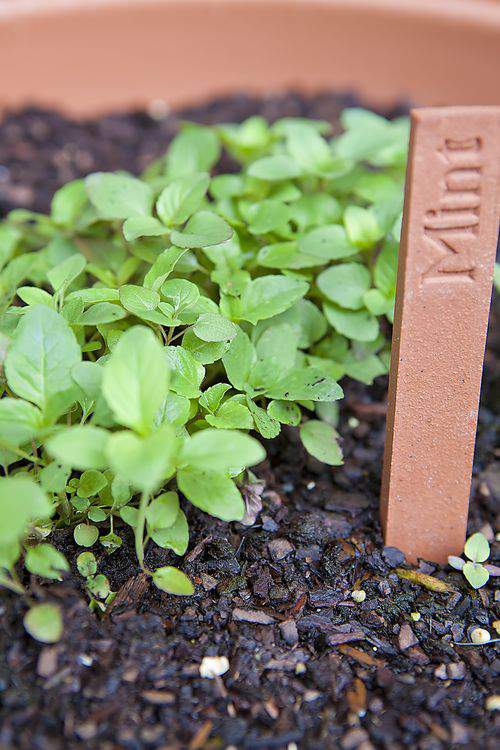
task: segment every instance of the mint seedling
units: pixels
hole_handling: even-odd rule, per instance
[[[258,116],[239,125],[185,126],[164,156],[142,175],[97,173],[65,185],[54,196],[49,216],[14,210],[0,226],[0,333],[4,379],[0,410],[0,463],[6,476],[0,479],[0,584],[23,593],[16,566],[23,560],[30,572],[57,580],[69,564],[50,542],[53,529],[67,527],[81,549],[77,565],[86,580],[92,606],[102,609],[113,595],[106,578],[98,573],[91,547],[112,555],[123,544],[120,528],[127,523],[133,530],[139,565],[158,587],[169,593],[191,595],[194,587],[174,565],[149,571],[144,550],[153,543],[182,557],[191,541],[185,503],[225,521],[247,521],[251,517],[241,491],[249,470],[266,456],[259,438],[274,439],[285,425],[298,426],[303,445],[314,457],[333,466],[343,463],[334,402],[344,395],[338,381],[347,376],[368,383],[388,370],[389,344],[382,333],[381,318],[392,318],[408,130],[406,118],[391,122],[360,109],[343,113],[344,135],[329,139],[327,123],[287,118],[270,125]],[[239,173],[211,176],[223,148],[242,164]],[[37,616],[30,615],[30,632],[35,632]]]
[[[482,588],[488,581],[491,574],[497,575],[497,568],[494,566],[482,565],[488,559],[490,552],[490,545],[485,537],[482,533],[478,532],[472,535],[465,543],[464,552],[467,560],[456,556],[448,556],[448,563],[454,568],[462,571],[466,579],[474,589]]]

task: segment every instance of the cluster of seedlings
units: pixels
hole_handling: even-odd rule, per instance
[[[186,124],[165,155],[139,178],[126,173],[96,173],[67,184],[54,195],[50,216],[15,209],[0,226],[0,357],[3,394],[0,409],[0,584],[25,595],[18,565],[21,559],[29,572],[57,581],[70,565],[49,539],[53,530],[68,526],[82,549],[100,544],[110,555],[121,546],[120,527],[132,526],[139,565],[162,591],[189,596],[194,588],[185,574],[171,565],[148,571],[144,561],[144,548],[149,541],[182,557],[189,543],[189,529],[178,494],[203,511],[225,521],[253,522],[239,488],[266,454],[257,437],[276,438],[283,425],[297,426],[306,451],[331,466],[342,464],[335,402],[344,395],[338,381],[347,376],[368,384],[387,371],[389,359],[388,324],[392,319],[409,125],[406,118],[390,121],[356,108],[343,113],[344,134],[329,140],[327,122],[285,118],[272,125],[256,116],[241,124],[208,127]],[[42,641],[53,642],[61,635],[61,613],[53,604],[36,604],[25,615],[26,629]],[[94,607],[102,610],[113,595],[91,551],[83,551],[76,560]],[[223,150],[240,166],[239,171],[210,176]]]

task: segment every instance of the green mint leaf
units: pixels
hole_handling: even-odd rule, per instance
[[[294,403],[286,401],[273,400],[269,404],[267,408],[268,413],[272,419],[284,424],[296,426],[300,423],[301,415],[300,408]]]
[[[236,325],[222,316],[214,313],[203,313],[198,319],[192,330],[197,337],[207,342],[228,342],[234,339],[237,334],[238,330]]]
[[[205,173],[195,173],[178,178],[170,183],[161,193],[156,204],[157,213],[163,223],[168,227],[182,224],[188,220],[200,207],[206,194],[210,180],[209,175]]]
[[[65,411],[75,400],[75,387],[70,375],[72,367],[81,360],[81,351],[73,332],[62,316],[42,304],[29,309],[22,318],[12,340],[5,363],[5,372],[10,389],[19,396],[37,405],[46,417],[55,418]]]
[[[343,461],[342,452],[338,444],[338,434],[332,426],[323,422],[315,420],[309,420],[302,425],[300,429],[300,436],[306,450],[313,456],[324,463],[334,466],[342,465]]]
[[[309,287],[306,281],[277,275],[275,276],[265,276],[255,279],[246,286],[241,296],[240,318],[255,324],[260,320],[272,317],[285,311],[305,295]]]
[[[173,524],[167,528],[160,528],[156,529],[151,532],[151,537],[157,545],[165,549],[171,549],[176,554],[180,556],[185,554],[189,543],[189,529],[186,517],[183,511],[180,509]]]
[[[179,471],[177,477],[180,490],[191,503],[205,512],[222,520],[229,521],[242,520],[245,510],[244,503],[240,493],[235,484],[227,475],[211,470],[201,470],[190,467]]]
[[[32,404],[24,400],[5,397],[0,400],[0,434],[5,441],[10,445],[16,447],[26,443],[32,439],[40,428],[43,422],[40,410]]]
[[[208,467],[213,471],[220,472],[228,472],[232,470],[245,468],[261,462],[265,457],[265,452],[262,446],[253,438],[243,433],[234,430],[214,429],[207,429],[198,432],[186,439],[182,448],[179,459],[180,464],[202,470]]]
[[[100,217],[107,220],[123,220],[133,217],[148,217],[151,213],[153,202],[153,193],[150,187],[144,182],[129,175],[99,172],[89,175],[85,180],[85,185],[88,197]]]
[[[224,402],[217,410],[215,414],[207,414],[205,418],[208,424],[219,429],[252,429],[254,424],[251,414],[247,407],[239,401],[240,397],[237,396]]]
[[[383,236],[383,231],[379,224],[376,215],[371,209],[367,209],[352,205],[345,208],[343,220],[346,232],[350,242],[361,249],[368,249],[374,246]]]
[[[298,246],[299,251],[312,259],[316,258],[316,265],[323,264],[329,261],[343,259],[355,255],[359,252],[359,248],[350,242],[347,236],[345,229],[339,225],[333,225],[320,227],[313,229],[299,239]]]
[[[299,177],[303,171],[294,158],[285,154],[278,154],[273,156],[264,157],[252,163],[248,170],[248,175],[255,178],[266,181],[278,181],[292,179]]]
[[[144,278],[144,286],[157,292],[172,272],[177,263],[182,257],[186,253],[186,249],[173,246],[163,251],[156,259]]]
[[[60,552],[51,544],[44,543],[28,549],[25,559],[25,567],[33,574],[38,575],[49,579],[62,580],[61,573],[69,571],[70,567],[64,555]]]
[[[104,367],[102,386],[104,396],[118,423],[131,428],[144,435],[149,433],[153,427],[156,416],[166,396],[168,389],[169,371],[163,347],[150,329],[137,326],[126,331],[120,339]]]
[[[253,418],[257,431],[265,438],[271,439],[276,437],[280,432],[281,429],[279,421],[274,418],[265,410],[255,404],[252,399],[247,396],[246,401],[249,410]]]
[[[47,451],[60,463],[80,470],[93,469],[99,470],[106,468],[108,464],[105,451],[109,436],[108,432],[101,428],[89,425],[64,428],[46,442]]]
[[[317,278],[316,282],[321,292],[330,300],[345,308],[353,310],[358,310],[363,307],[363,296],[370,289],[371,283],[371,276],[369,271],[365,266],[360,263],[344,263],[329,268],[321,273]]]
[[[81,523],[75,526],[73,535],[75,541],[78,546],[89,547],[93,546],[99,537],[99,531],[97,527],[91,524]]]
[[[95,575],[97,571],[97,562],[95,557],[92,552],[86,551],[88,552],[83,552],[78,555],[76,563],[79,572],[81,576],[87,577]]]
[[[485,536],[481,532],[477,532],[468,538],[465,544],[464,551],[465,554],[472,562],[479,563],[485,562],[488,558],[490,553],[490,546]]]
[[[377,319],[367,311],[363,310],[352,311],[343,309],[331,303],[325,303],[323,306],[324,313],[328,321],[337,332],[353,340],[364,342],[374,341],[379,334],[379,324]]]
[[[19,475],[11,477],[0,478],[0,546],[16,542],[22,537],[29,522],[39,519],[46,520],[52,515],[55,509],[50,503],[46,495],[41,488],[34,480],[26,476]]]
[[[84,256],[80,254],[74,254],[47,272],[47,277],[54,291],[63,291],[84,271],[86,264],[86,260]]]
[[[181,248],[202,248],[218,245],[230,239],[233,233],[233,229],[220,217],[216,214],[208,210],[204,210],[194,214],[189,220],[182,231],[173,230],[171,234],[171,239],[174,244]]]
[[[88,201],[84,180],[78,179],[68,183],[55,192],[51,202],[51,218],[56,225],[64,227],[72,227],[87,205]]]
[[[25,629],[34,639],[43,643],[51,644],[59,641],[62,636],[63,630],[63,624],[61,610],[59,606],[47,603],[35,605],[29,609],[24,617],[23,621]]]
[[[132,216],[126,219],[123,225],[123,232],[125,239],[129,242],[133,242],[140,237],[153,237],[165,235],[167,231],[164,225],[157,218],[146,216]]]
[[[265,392],[268,397],[275,400],[298,401],[332,401],[342,398],[343,391],[336,381],[317,368],[312,367],[302,368],[297,367],[288,373],[278,382],[269,387]]]
[[[463,566],[462,571],[467,580],[474,589],[478,589],[485,585],[488,582],[490,575],[489,571],[481,564],[467,561]]]
[[[220,146],[216,132],[210,128],[193,124],[187,124],[182,130],[172,141],[166,159],[166,174],[170,179],[174,179],[195,173],[209,172],[219,158],[220,152]]]
[[[107,446],[107,454],[110,466],[119,478],[139,490],[147,492],[152,492],[174,474],[176,456],[178,448],[178,443],[173,426],[164,423],[157,431],[145,437],[140,437],[129,431],[114,432],[110,437]]]
[[[166,566],[155,569],[152,578],[154,584],[160,589],[166,593],[183,596],[191,596],[194,592],[194,588],[188,577],[181,571],[174,567]]]
[[[222,358],[223,363],[229,380],[234,387],[238,390],[245,390],[245,386],[249,380],[251,371],[256,361],[256,352],[246,333],[241,329],[239,329],[229,348]]]
[[[148,531],[153,530],[169,528],[175,521],[179,512],[179,500],[176,492],[171,491],[163,493],[152,500],[149,504],[146,511],[146,516],[148,527]]]
[[[163,355],[170,369],[171,377],[170,386],[173,391],[179,395],[189,398],[198,398],[200,394],[200,387],[205,375],[205,369],[194,357],[187,349],[179,346],[168,346],[163,351]]]

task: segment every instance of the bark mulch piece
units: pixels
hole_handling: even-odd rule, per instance
[[[486,709],[486,699],[498,691],[499,660],[496,644],[479,648],[459,646],[472,626],[488,627],[494,637],[493,621],[500,618],[494,579],[483,591],[471,591],[461,574],[422,562],[420,572],[446,582],[447,590],[439,593],[400,576],[406,562],[398,549],[384,548],[378,521],[378,499],[384,432],[386,381],[383,377],[371,388],[350,382],[341,410],[341,431],[346,465],[332,470],[306,457],[292,430],[268,444],[268,459],[257,472],[265,483],[262,512],[252,528],[226,524],[187,508],[194,544],[184,566],[197,585],[195,596],[172,598],[154,588],[137,568],[131,534],[123,528],[124,544],[115,554],[99,553],[99,568],[119,594],[101,619],[88,610],[81,578],[75,573],[58,585],[33,580],[35,597],[60,601],[65,611],[65,630],[61,642],[45,647],[26,636],[21,621],[26,607],[20,597],[2,593],[0,608],[0,747],[27,750],[154,748],[158,750],[244,748],[251,750],[410,748],[429,750],[452,747],[496,748],[495,714]],[[146,113],[117,114],[97,121],[75,122],[53,112],[30,109],[8,113],[0,124],[0,210],[20,206],[44,211],[56,186],[91,170],[125,168],[136,172],[163,152],[183,117],[203,122],[236,121],[258,112],[271,119],[286,115],[316,116],[331,120],[338,129],[338,111],[355,101],[352,97],[326,94],[307,99],[292,93],[265,99],[235,96],[155,120]],[[481,530],[492,538],[498,527],[500,472],[498,441],[500,364],[498,307],[488,346],[473,484],[470,530]],[[230,670],[217,679],[203,679],[198,669],[204,656],[227,656]],[[146,555],[149,567],[173,563],[173,554],[152,546]],[[55,541],[73,562],[77,550],[70,535],[60,532]],[[358,604],[350,595],[355,588],[366,591],[366,599]]]

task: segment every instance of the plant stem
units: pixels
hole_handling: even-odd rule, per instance
[[[23,595],[26,593],[23,587],[20,583],[13,580],[2,574],[0,574],[0,586],[3,586],[8,589],[16,593]]]
[[[135,548],[140,567],[147,573],[144,563],[144,533],[146,513],[149,497],[147,492],[143,491],[141,497],[138,509],[138,513],[137,522],[135,528]]]
[[[33,463],[38,464],[45,465],[45,462],[39,458],[33,456],[19,448],[12,446],[4,441],[0,440],[0,447],[6,450],[11,452],[20,457]]]

